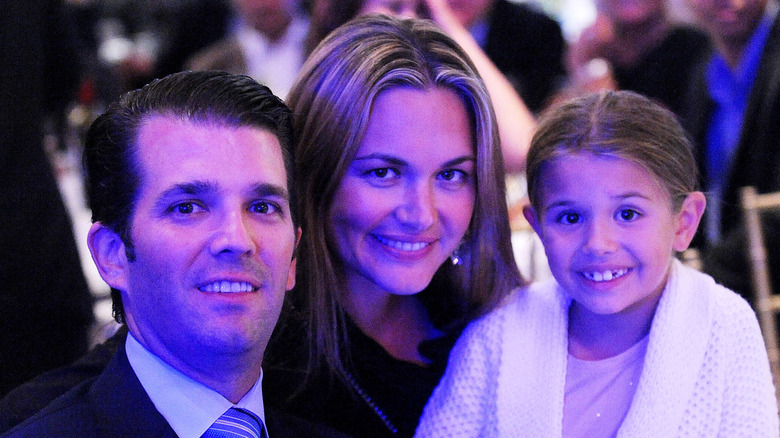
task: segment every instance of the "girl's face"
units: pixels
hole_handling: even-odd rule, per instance
[[[540,174],[539,211],[527,207],[526,216],[541,239],[554,277],[575,302],[595,314],[606,315],[633,311],[645,306],[655,307],[665,286],[674,250],[679,251],[686,249],[696,230],[704,205],[703,195],[699,192],[690,193],[679,212],[673,212],[670,195],[660,181],[638,164],[617,157],[604,157],[584,152],[567,155],[548,164]]]
[[[330,212],[330,232],[336,241],[351,293],[386,293],[400,295],[416,294],[426,287],[439,267],[460,244],[469,226],[475,202],[476,166],[471,129],[465,106],[455,93],[445,88],[434,88],[426,90],[397,87],[381,93],[375,101],[364,139],[337,190]]]

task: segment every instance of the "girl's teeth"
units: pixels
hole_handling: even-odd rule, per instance
[[[618,278],[623,276],[629,270],[625,269],[619,269],[621,270],[598,272],[584,272],[583,275],[588,279],[595,282],[610,281]]]

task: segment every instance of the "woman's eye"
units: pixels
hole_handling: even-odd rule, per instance
[[[467,175],[464,171],[455,169],[449,169],[443,171],[439,174],[442,179],[446,181],[464,181],[467,179]]]
[[[399,174],[391,168],[377,168],[369,171],[368,174],[371,176],[381,179],[388,179],[396,176]]]
[[[257,202],[252,205],[250,209],[255,213],[266,214],[271,214],[277,212],[279,209],[279,207],[271,203],[267,202]]]
[[[625,221],[632,221],[637,219],[641,216],[640,215],[636,210],[630,209],[623,209],[619,211],[618,215],[620,220]]]

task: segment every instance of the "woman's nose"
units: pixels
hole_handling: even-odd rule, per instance
[[[431,227],[435,221],[437,216],[435,201],[435,197],[431,185],[420,183],[415,183],[406,189],[402,203],[396,210],[395,216],[403,226],[414,231],[422,231]]]

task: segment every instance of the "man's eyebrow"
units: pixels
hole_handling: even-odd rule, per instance
[[[269,183],[262,183],[254,186],[252,192],[261,197],[268,196],[272,196],[284,199],[285,201],[289,201],[289,194],[285,187]]]
[[[217,182],[209,181],[191,181],[193,182],[179,183],[174,185],[159,195],[154,205],[158,208],[165,208],[169,199],[181,196],[204,196],[210,193],[215,193],[220,190],[220,186]],[[289,194],[286,188],[275,184],[267,183],[259,183],[252,186],[248,192],[258,197],[274,196],[289,202]]]
[[[171,198],[184,195],[188,195],[192,196],[197,195],[201,195],[218,190],[218,183],[207,181],[192,181],[194,182],[180,183],[174,185],[160,194],[157,198],[155,205],[158,207],[163,207],[167,200]]]

